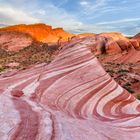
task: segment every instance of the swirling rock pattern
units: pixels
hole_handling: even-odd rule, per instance
[[[0,120],[1,124],[0,129],[0,140],[8,140],[6,139],[14,140],[140,140],[140,102],[115,82],[104,70],[96,58],[94,57],[89,48],[94,42],[93,36],[88,38],[71,41],[69,44],[65,45],[53,62],[48,65],[43,64],[35,66],[27,70],[18,72],[16,71],[11,74],[0,75]]]

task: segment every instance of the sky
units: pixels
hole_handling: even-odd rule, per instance
[[[0,0],[0,24],[8,25],[19,24],[43,23],[45,23],[54,27],[63,27],[67,31],[74,33],[78,33],[91,32],[95,33],[106,32],[121,32],[126,35],[134,35],[140,31],[140,0]]]

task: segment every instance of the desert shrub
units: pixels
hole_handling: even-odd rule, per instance
[[[123,88],[125,88],[128,92],[133,93],[134,93],[134,91],[131,87],[131,83],[127,82],[124,86],[123,84]]]
[[[0,58],[3,58],[8,56],[8,52],[5,50],[0,48]]]
[[[115,65],[120,66],[123,64],[118,63]]]
[[[117,71],[119,72],[117,73],[122,73],[129,72],[129,71],[125,69],[121,69]]]
[[[134,89],[133,91],[131,87],[124,86],[124,87],[128,92],[133,93],[134,93]]]
[[[107,62],[107,64],[114,65],[114,63],[112,62]]]
[[[124,85],[127,86],[131,86],[131,84],[132,83],[128,82]]]
[[[115,73],[115,71],[111,69],[107,69],[109,70],[107,70],[105,71],[112,74],[113,73]]]
[[[140,94],[138,94],[137,97],[138,100],[140,100]]]
[[[114,70],[110,69],[106,70],[106,73],[107,71],[112,78],[114,76],[112,75],[116,72]]]
[[[44,63],[42,62],[49,63],[53,60],[53,59],[55,55],[55,53],[58,49],[60,47],[56,44],[49,45],[46,43],[40,43],[36,42],[34,43],[33,43],[27,47],[23,48],[24,49],[17,51],[19,52],[6,52],[5,50],[1,49],[0,50],[0,64],[3,65],[13,62],[18,62],[20,64],[18,68],[19,69],[25,68],[29,66],[30,65],[38,63]],[[0,68],[0,72],[4,70],[4,68]]]
[[[5,67],[0,67],[0,72],[4,71],[5,69]]]

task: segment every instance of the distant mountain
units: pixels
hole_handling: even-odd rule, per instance
[[[0,28],[3,27],[7,26],[8,25],[2,24],[0,24]]]

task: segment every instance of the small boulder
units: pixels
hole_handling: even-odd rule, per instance
[[[20,64],[17,62],[10,62],[12,63],[8,63],[6,66],[11,68],[16,67],[18,67]]]
[[[20,97],[24,94],[23,91],[19,90],[15,90],[11,92],[11,95],[15,97]]]

